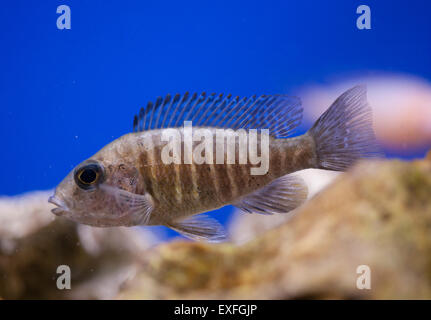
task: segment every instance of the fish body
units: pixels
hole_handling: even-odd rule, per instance
[[[198,214],[232,204],[249,213],[271,214],[289,212],[298,206],[306,199],[307,189],[303,181],[290,173],[307,168],[320,168],[336,170],[344,170],[358,158],[376,156],[378,151],[371,125],[370,109],[366,102],[364,86],[351,89],[338,98],[306,134],[289,139],[292,130],[300,123],[302,109],[299,101],[286,96],[262,96],[258,98],[243,99],[211,95],[212,99],[203,95],[166,97],[148,105],[134,120],[134,131],[115,140],[75,168],[60,184],[50,201],[58,206],[53,212],[81,223],[99,227],[145,225],[164,225],[174,229],[190,238],[217,241],[224,239],[224,232],[216,221]],[[173,139],[166,139],[173,130],[177,130],[177,145],[173,147]],[[255,129],[260,129],[260,135],[256,132],[255,138],[240,139]],[[205,132],[204,139],[190,139],[190,135]],[[261,162],[252,161],[251,152],[261,156]],[[265,145],[268,149],[267,164],[263,166]],[[185,123],[194,120],[197,126],[186,128]],[[193,161],[195,155],[193,151],[200,147],[197,157],[200,161]],[[268,129],[268,135],[264,136],[261,129]],[[258,165],[266,170],[258,172]],[[171,156],[178,151],[177,158]],[[217,135],[223,129],[223,136]]]

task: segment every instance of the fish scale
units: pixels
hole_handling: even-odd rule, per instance
[[[270,138],[270,150],[271,156],[268,174],[262,175],[250,176],[250,168],[254,167],[250,163],[243,165],[238,163],[234,164],[172,164],[168,165],[164,164],[161,157],[162,149],[168,144],[162,140],[163,130],[153,130],[146,133],[149,137],[143,139],[150,142],[142,152],[146,156],[141,157],[141,166],[146,169],[142,172],[147,190],[155,200],[172,198],[176,200],[174,204],[170,203],[169,206],[161,206],[160,211],[168,212],[180,210],[186,215],[196,213],[202,210],[207,210],[229,204],[237,198],[243,196],[277,178],[295,171],[308,167],[309,159],[314,159],[314,153],[311,143],[305,143],[312,138],[306,135],[293,141],[281,140]],[[128,143],[132,145],[137,144],[134,139],[140,139],[141,133],[130,134]],[[159,177],[170,175],[173,179],[172,183]],[[236,158],[238,160],[238,142],[235,142]],[[289,163],[283,164],[281,159],[294,159]],[[224,158],[227,162],[227,148],[223,148],[225,152]],[[213,153],[216,154],[215,141],[214,137],[213,148]],[[184,139],[182,135],[182,148],[184,145]],[[147,147],[152,143],[154,147]],[[198,142],[194,142],[194,148]]]

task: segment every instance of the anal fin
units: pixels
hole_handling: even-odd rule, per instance
[[[232,204],[233,205],[248,213],[255,213],[267,215],[283,213],[289,212],[301,205],[306,200],[308,192],[308,189],[303,180],[299,177],[292,174],[288,174],[275,180],[254,192],[241,198]]]

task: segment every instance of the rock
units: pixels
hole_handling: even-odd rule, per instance
[[[137,228],[90,228],[56,217],[50,213],[51,205],[45,201],[50,193],[40,192],[17,197],[0,197],[0,297],[7,299],[37,298],[42,299],[105,299],[114,297],[118,299],[284,299],[315,298],[390,299],[412,298],[431,299],[431,152],[425,160],[410,162],[396,161],[372,161],[359,163],[347,173],[320,179],[316,170],[307,179],[318,181],[319,188],[310,187],[312,198],[298,210],[291,219],[281,216],[240,215],[231,230],[233,239],[241,244],[233,243],[213,244],[179,241],[153,246],[158,241],[152,235]],[[68,265],[72,272],[72,290],[58,290],[56,286],[58,265]],[[371,273],[371,290],[357,288],[358,266],[369,266]],[[248,238],[238,242],[238,234],[246,234]],[[322,191],[317,191],[331,181],[334,181]]]
[[[145,251],[157,240],[149,232],[145,233],[135,228],[93,228],[76,224],[63,218],[55,217],[50,211],[54,206],[47,202],[48,196],[53,192],[35,192],[22,196],[0,198],[0,297],[7,299],[47,299],[51,298],[62,299],[105,299],[115,297],[119,287],[127,278],[133,276]],[[58,276],[56,272],[59,265],[67,265],[71,268],[72,290],[57,290],[56,281]]]
[[[348,172],[337,177],[333,183],[300,208],[292,219],[242,245],[236,245],[231,243],[211,244],[188,242],[175,242],[162,245],[148,253],[135,277],[126,282],[117,298],[124,299],[289,299],[311,298],[396,299],[408,298],[431,299],[431,161],[425,160],[410,163],[394,160],[390,161],[371,161],[359,163]],[[371,289],[357,289],[358,267],[364,265],[370,268]]]

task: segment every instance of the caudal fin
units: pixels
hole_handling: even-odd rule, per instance
[[[372,125],[372,112],[370,107],[367,102],[365,85],[360,85],[352,88],[343,93],[320,117],[309,131],[315,140],[317,159],[319,168],[340,171],[344,170],[350,166],[358,159],[363,158],[374,158],[381,155],[375,136]]]

